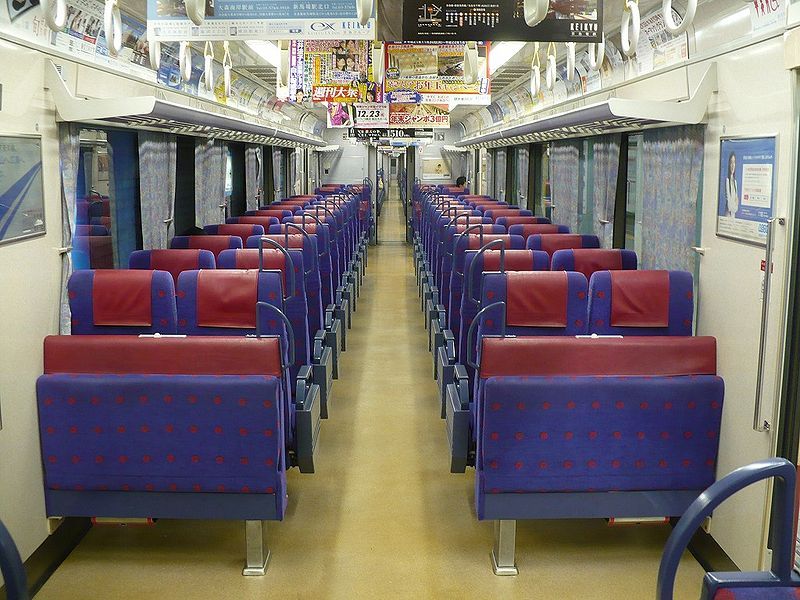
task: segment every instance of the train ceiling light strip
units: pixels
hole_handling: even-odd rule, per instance
[[[633,131],[641,128],[677,124],[696,124],[702,122],[706,114],[710,96],[717,89],[716,63],[710,63],[696,88],[686,101],[666,101],[636,100],[612,97],[605,101],[549,116],[537,118],[529,122],[516,125],[503,130],[489,132],[455,143],[458,147],[487,146],[494,141],[502,145],[508,145],[529,135],[533,135],[536,141],[549,141],[614,132]]]
[[[151,96],[99,99],[83,99],[73,96],[59,75],[52,61],[46,76],[46,87],[51,91],[60,121],[98,124],[109,123],[125,123],[138,128],[148,127],[175,133],[187,133],[198,136],[236,139],[231,136],[252,135],[260,139],[275,139],[274,145],[301,144],[309,147],[324,146],[325,142],[321,139],[279,128],[271,124],[261,123],[254,116],[242,113],[242,117],[218,113],[179,104]],[[230,113],[234,109],[226,109]]]

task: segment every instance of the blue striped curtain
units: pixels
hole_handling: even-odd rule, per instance
[[[170,240],[174,234],[174,210],[176,183],[177,140],[176,135],[147,131],[138,131],[139,157],[140,211],[142,227],[142,245],[145,250],[167,248]]]
[[[593,210],[592,231],[600,239],[601,247],[611,248],[613,244],[613,227],[616,190],[619,166],[619,159],[621,136],[617,134],[602,137],[592,140],[593,148],[593,158],[592,165],[593,183],[591,191],[593,198],[591,205]],[[606,225],[602,221],[607,221]]]
[[[642,159],[642,255],[640,259],[640,269],[671,269],[695,271],[696,257],[692,247],[697,245],[697,218],[699,194],[702,184],[705,127],[700,125],[667,128],[646,130],[643,134],[641,155]]]
[[[567,140],[552,143],[550,147],[550,159],[549,163],[551,192],[553,211],[553,223],[567,225],[571,231],[578,231],[578,219],[581,188],[581,173],[580,156],[583,143],[581,140]]]
[[[245,183],[246,205],[247,210],[255,210],[259,207],[263,195],[262,184],[263,153],[261,145],[247,145],[245,149]]]
[[[222,208],[225,204],[225,190],[227,158],[226,146],[223,141],[197,139],[195,147],[195,200],[196,222],[199,227],[224,222]]]
[[[80,156],[80,129],[78,125],[73,123],[59,123],[59,150],[61,181],[62,237],[62,248],[59,250],[62,256],[59,331],[60,335],[69,335],[71,331],[71,316],[67,291],[67,284],[73,270],[72,253],[73,236],[76,224],[77,202],[76,194]]]

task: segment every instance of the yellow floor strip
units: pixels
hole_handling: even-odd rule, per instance
[[[289,507],[285,522],[268,524],[272,556],[266,577],[248,579],[240,575],[244,559],[244,525],[238,522],[162,521],[152,528],[94,528],[44,587],[36,600],[250,598],[491,598],[640,600],[653,597],[660,553],[670,529],[663,527],[608,528],[602,521],[520,522],[517,532],[518,578],[499,578],[492,575],[489,553],[492,543],[492,523],[479,523],[474,516],[474,471],[456,475],[448,472],[447,444],[431,373],[431,361],[416,290],[410,248],[400,242],[404,239],[401,204],[387,200],[381,220],[381,244],[370,249],[369,263],[328,421],[323,423],[317,473],[305,476],[293,470],[288,475]],[[675,598],[697,600],[703,572],[691,557],[684,558]]]

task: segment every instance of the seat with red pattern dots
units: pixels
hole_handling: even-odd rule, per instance
[[[71,315],[71,331],[73,335],[102,334],[175,334],[177,321],[174,283],[171,274],[164,271],[116,270],[76,270],[68,281],[68,296]]]
[[[597,271],[591,277],[589,288],[589,332],[601,335],[649,336],[668,335],[691,335],[694,310],[693,291],[693,279],[691,273],[683,271],[656,271]]]
[[[217,267],[214,255],[211,251],[198,249],[158,249],[156,250],[139,250],[132,252],[129,258],[129,269],[160,270],[170,272],[176,285],[180,273],[186,270],[213,269]]]
[[[46,511],[47,517],[80,517],[244,520],[250,522],[284,519],[287,506],[286,468],[293,462],[307,468],[314,457],[290,455],[285,444],[282,349],[275,337],[151,337],[90,335],[86,336],[50,336],[44,340],[44,372],[36,384]],[[299,438],[313,434],[313,395],[297,400]],[[248,549],[253,540],[248,522]]]

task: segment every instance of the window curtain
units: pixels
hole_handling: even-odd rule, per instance
[[[67,288],[67,284],[73,271],[72,254],[73,234],[75,230],[77,207],[77,199],[76,195],[80,157],[80,129],[78,125],[73,123],[59,123],[59,147],[61,182],[62,227],[62,246],[59,251],[62,257],[61,278],[61,294],[59,324],[59,334],[68,336],[71,332],[71,318]]]
[[[485,177],[486,191],[482,192],[492,198],[496,198],[494,182],[494,150],[490,150],[486,152],[485,165]]]
[[[593,211],[592,232],[597,235],[603,248],[611,248],[613,244],[613,227],[617,180],[618,176],[621,136],[617,134],[602,137],[592,140],[593,152],[592,171],[593,183],[591,191],[593,199],[592,204]],[[608,221],[604,225],[603,221]]]
[[[512,190],[512,194],[511,198],[514,199],[516,204],[523,208],[527,208],[529,202],[527,197],[528,189],[530,154],[528,147],[519,147],[516,149],[517,155],[517,160],[516,164],[517,170],[516,178],[517,186],[517,190]]]
[[[283,178],[282,174],[283,170],[282,151],[281,147],[273,147],[272,150],[273,177],[274,201],[281,200],[284,196],[283,183]]]
[[[227,156],[225,143],[218,140],[207,140],[197,139],[195,147],[195,205],[197,225],[201,227],[222,222],[222,208],[225,204],[226,160]]]
[[[692,125],[669,128],[645,130],[643,134],[641,154],[642,160],[642,255],[639,260],[641,269],[667,269],[695,271],[696,257],[692,247],[696,245],[696,231],[699,191],[702,185],[702,178],[704,143],[704,125]]]
[[[109,189],[111,221],[115,268],[127,268],[130,254],[139,247],[139,202],[138,141],[137,132],[126,130],[112,130],[107,133],[107,148],[110,166],[109,173],[110,185]]]
[[[289,190],[287,195],[294,195],[299,193],[298,171],[298,162],[299,158],[297,149],[289,153],[289,171],[288,182]]]
[[[578,211],[580,196],[581,179],[580,172],[580,155],[583,142],[579,140],[552,142],[550,149],[550,180],[553,211],[553,223],[567,225],[571,231],[578,231]]]
[[[495,161],[494,178],[495,176],[494,188],[497,200],[506,201],[506,199],[511,198],[511,202],[513,202],[508,190],[506,190],[506,175],[507,153],[506,149],[499,149],[495,151]]]
[[[257,145],[247,145],[245,149],[245,183],[246,205],[247,210],[255,210],[259,207],[263,193],[261,184],[262,178],[262,173],[263,155],[261,146]]]
[[[140,191],[140,211],[142,227],[142,246],[146,250],[167,248],[170,240],[174,234],[174,211],[176,184],[177,140],[176,135],[147,131],[138,131]]]

